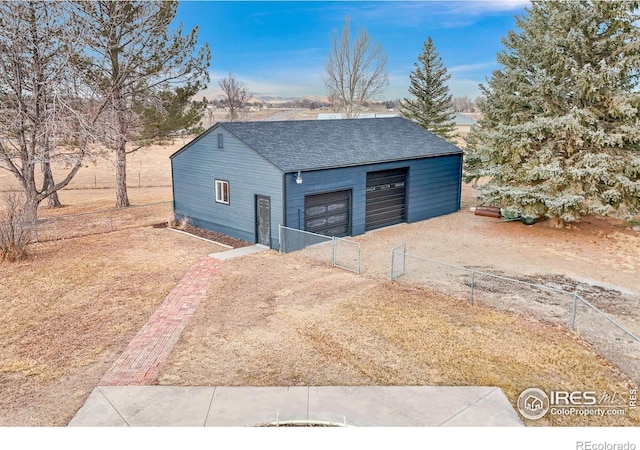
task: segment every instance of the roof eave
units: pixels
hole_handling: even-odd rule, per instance
[[[338,165],[331,165],[315,167],[299,168],[291,169],[293,168],[281,169],[285,173],[296,173],[299,171],[306,172],[324,170],[343,168],[364,166],[369,165],[406,161],[410,161],[429,158],[462,154],[464,150],[460,149],[459,150],[450,152],[427,155],[423,155],[411,157],[392,159],[387,159],[375,161]]]
[[[170,160],[177,156],[181,153],[213,131],[215,129],[222,126],[222,122],[218,122],[201,133],[188,143],[169,156]]]

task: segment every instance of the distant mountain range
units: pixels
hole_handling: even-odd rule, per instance
[[[302,101],[307,100],[311,102],[322,103],[329,103],[327,96],[317,96],[313,95],[301,97],[299,96],[280,96],[264,94],[253,94],[248,101],[250,103],[258,102],[267,103],[282,103]]]
[[[329,100],[327,96],[314,95],[300,96],[282,96],[257,94],[253,94],[248,101],[248,103],[258,102],[275,104],[282,103],[302,101],[306,101],[324,104],[330,104]],[[381,104],[385,103],[385,100],[374,100],[369,102],[372,104]]]

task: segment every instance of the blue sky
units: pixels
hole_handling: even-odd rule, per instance
[[[396,99],[408,96],[409,75],[429,35],[451,76],[449,87],[453,95],[475,97],[480,94],[478,85],[486,80],[497,67],[496,55],[502,48],[501,39],[511,29],[515,29],[515,15],[523,15],[527,0],[455,1],[418,1],[334,1],[330,2],[296,1],[180,1],[176,19],[188,30],[199,25],[199,43],[208,42],[212,52],[211,80],[204,94],[211,97],[219,92],[218,81],[230,72],[244,83],[254,95],[295,96],[326,95],[322,78],[333,32],[342,28],[346,15],[350,18],[352,34],[366,29],[372,39],[380,44],[388,57],[387,68],[390,82],[383,99]]]

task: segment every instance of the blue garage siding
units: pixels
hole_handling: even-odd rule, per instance
[[[174,210],[177,216],[187,216],[198,226],[251,242],[256,242],[255,227],[255,194],[269,196],[271,200],[271,235],[273,248],[278,248],[278,226],[282,221],[283,214],[282,191],[282,172],[228,132],[220,128],[212,130],[187,146],[183,151],[173,156],[172,163]],[[215,179],[229,181],[230,205],[215,203],[214,184]],[[218,134],[223,134],[224,149],[218,149]]]
[[[461,171],[461,154],[443,156],[412,160],[306,172],[302,172],[303,184],[295,184],[296,173],[290,173],[285,176],[286,190],[286,226],[299,229],[304,229],[304,196],[348,189],[352,190],[351,232],[353,236],[365,233],[366,177],[368,172],[408,167],[407,194],[407,222],[414,222],[457,211],[460,205]]]
[[[415,222],[458,211],[460,207],[461,183],[461,168],[462,154],[429,158],[415,161],[412,165],[409,174],[407,195],[408,199],[407,222]]]

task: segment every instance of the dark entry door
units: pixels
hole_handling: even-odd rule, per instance
[[[404,222],[406,221],[406,190],[407,168],[389,170],[376,172],[371,172],[367,174],[366,188],[366,201],[365,230],[367,231]]]
[[[271,241],[270,234],[271,236],[270,205],[270,197],[260,195],[256,195],[256,239],[257,243],[271,247]]]

